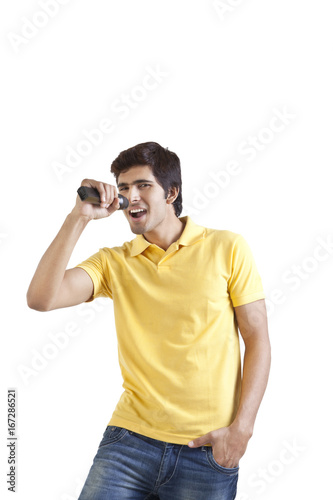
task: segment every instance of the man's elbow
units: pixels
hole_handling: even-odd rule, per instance
[[[271,356],[271,345],[269,337],[267,332],[265,331],[257,331],[252,335],[248,335],[244,338],[243,338],[246,350],[247,349],[260,349],[264,353],[267,355]]]
[[[29,308],[40,312],[46,312],[52,310],[52,308],[48,302],[44,300],[40,297],[36,297],[31,294],[30,295],[28,291],[26,298],[27,298],[27,304]]]

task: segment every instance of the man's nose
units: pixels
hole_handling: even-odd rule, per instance
[[[140,198],[139,190],[137,186],[134,185],[129,187],[128,198],[130,202],[131,203],[132,203],[139,200]]]

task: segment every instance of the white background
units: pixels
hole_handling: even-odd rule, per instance
[[[331,282],[333,266],[332,191],[330,172],[332,165],[332,54],[331,1],[249,0],[220,2],[219,9],[212,0],[180,0],[66,1],[17,1],[1,5],[1,190],[0,247],[1,269],[1,498],[13,498],[7,490],[7,388],[17,390],[17,499],[76,500],[104,430],[122,391],[111,301],[101,299],[92,304],[45,313],[28,309],[25,295],[37,264],[75,202],[76,190],[85,176],[113,183],[109,165],[119,152],[140,142],[155,141],[177,153],[182,162],[184,215],[190,214],[196,223],[243,234],[253,251],[266,292],[273,360],[269,385],[259,412],[254,433],[241,463],[237,500],[312,498],[329,498],[332,491],[330,473],[332,408],[329,404],[331,389]],[[75,250],[68,266],[73,266],[104,246],[115,246],[133,238],[123,214],[117,213],[111,219],[90,223]],[[113,130],[61,174],[55,172],[55,162],[65,165],[67,152],[86,139],[83,131],[95,130],[105,118],[113,122]],[[238,170],[221,186],[212,180],[212,173],[222,175],[230,161],[238,161]],[[51,336],[61,332],[68,345],[57,350]],[[246,142],[256,140],[257,148],[245,154]],[[51,354],[33,371],[37,355]],[[127,94],[132,103],[118,108]],[[272,120],[278,111],[285,120]],[[150,70],[161,76],[147,78]],[[274,123],[280,130],[268,130]]]

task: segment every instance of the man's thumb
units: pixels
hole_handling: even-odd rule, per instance
[[[210,443],[210,434],[205,434],[207,435],[202,436],[191,441],[188,444],[189,447],[194,448],[205,445],[205,444]]]

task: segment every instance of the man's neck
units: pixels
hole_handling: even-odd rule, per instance
[[[177,241],[180,237],[185,227],[185,222],[180,221],[179,217],[173,216],[169,220],[165,219],[162,224],[153,230],[143,235],[147,241],[158,246],[166,251],[173,242]]]

